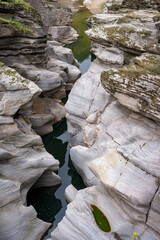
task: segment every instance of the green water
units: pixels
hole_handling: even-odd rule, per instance
[[[87,9],[83,8],[81,8],[73,17],[73,22],[71,23],[71,27],[72,27],[78,32],[79,36],[78,40],[77,42],[72,44],[69,46],[72,50],[75,57],[78,61],[80,63],[82,62],[89,57],[91,48],[91,41],[87,36],[85,33],[85,32],[88,28],[86,23],[86,19],[90,16],[91,16],[91,14]]]
[[[110,224],[109,223],[107,219],[103,213],[99,208],[94,205],[90,205],[93,215],[98,226],[102,231],[106,232],[110,232],[111,230]]]
[[[57,124],[53,126],[54,130],[53,132],[43,137],[43,142],[45,147],[48,152],[52,154],[55,158],[59,160],[60,164],[60,168],[57,173],[61,177],[62,181],[62,185],[55,187],[49,187],[30,190],[27,197],[27,201],[28,205],[33,205],[37,212],[37,217],[47,222],[53,223],[53,227],[48,231],[43,239],[46,239],[50,237],[50,233],[55,229],[57,225],[62,219],[64,217],[67,206],[67,204],[64,198],[64,192],[66,188],[69,184],[73,184],[78,190],[84,188],[85,186],[82,179],[78,174],[75,169],[70,159],[70,151],[69,144],[70,136],[67,130],[66,118]],[[73,23],[70,25],[78,31],[79,37],[77,42],[72,44],[67,47],[71,48],[76,59],[78,60],[82,74],[86,73],[90,66],[92,59],[90,52],[91,46],[91,42],[88,38],[84,31],[88,29],[86,24],[86,20],[91,14],[83,6],[73,17]]]
[[[61,177],[62,181],[62,185],[55,187],[46,187],[30,190],[27,197],[27,201],[28,205],[33,205],[37,212],[37,217],[47,222],[54,223],[53,227],[49,231],[44,239],[47,239],[50,235],[50,233],[57,225],[62,219],[65,213],[67,207],[67,203],[64,197],[64,191],[68,185],[73,184],[78,190],[84,188],[85,186],[82,179],[78,174],[75,169],[70,159],[70,155],[69,154],[70,150],[69,145],[70,136],[67,130],[66,118],[54,126],[54,131],[51,133],[43,137],[43,142],[45,147],[48,152],[52,154],[55,158],[59,160],[60,164],[60,168],[57,173]]]
[[[68,46],[70,48],[71,48],[75,58],[78,60],[79,64],[80,71],[82,72],[82,76],[85,72],[87,72],[92,60],[94,60],[94,55],[90,53],[91,47],[91,41],[87,36],[85,33],[85,32],[88,28],[87,24],[86,23],[87,18],[91,16],[91,13],[85,8],[81,6],[81,7],[77,13],[72,17],[73,21],[71,25],[71,27],[72,27],[78,32],[79,36],[78,41]],[[78,3],[81,4],[81,1]]]

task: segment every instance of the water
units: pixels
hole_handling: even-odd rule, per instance
[[[55,187],[45,187],[32,190],[29,192],[27,200],[28,205],[33,205],[37,212],[39,218],[47,222],[54,223],[53,227],[52,227],[44,238],[47,239],[50,235],[53,230],[62,219],[65,213],[67,207],[67,203],[64,197],[64,191],[68,185],[73,184],[78,190],[84,188],[85,186],[81,177],[77,173],[70,159],[69,150],[70,152],[69,143],[70,136],[67,130],[66,118],[61,121],[54,126],[54,131],[48,135],[44,136],[42,140],[47,151],[53,155],[54,157],[60,161],[60,168],[57,173],[62,179],[62,185]]]
[[[75,169],[70,159],[70,154],[69,143],[70,137],[67,128],[66,119],[63,119],[62,121],[53,126],[54,131],[48,135],[44,136],[42,140],[47,151],[60,161],[60,168],[57,173],[62,179],[62,185],[55,187],[48,187],[30,190],[27,197],[27,201],[28,205],[33,205],[37,212],[37,217],[47,222],[53,223],[53,225],[50,229],[42,239],[46,239],[50,237],[50,233],[54,230],[57,225],[62,219],[64,217],[67,206],[64,196],[64,192],[66,188],[69,184],[73,184],[78,190],[84,188],[85,186],[82,179],[78,174]],[[90,66],[92,60],[92,56],[90,53],[91,46],[91,42],[88,38],[84,31],[88,29],[86,23],[86,19],[91,15],[88,10],[84,8],[80,8],[78,12],[73,16],[73,22],[71,26],[76,29],[79,35],[78,41],[67,47],[71,48],[76,59],[78,60],[82,74],[86,72]]]
[[[82,76],[85,72],[87,72],[91,64],[91,62],[94,58],[90,51],[91,49],[91,41],[87,36],[85,33],[85,32],[88,28],[87,24],[86,23],[86,19],[91,16],[91,13],[85,8],[81,6],[79,10],[76,14],[74,14],[72,18],[73,20],[71,27],[72,27],[78,32],[79,36],[78,41],[68,46],[70,48],[71,48],[75,58],[78,60],[80,68],[80,71],[82,72]],[[78,3],[81,4],[82,0]]]

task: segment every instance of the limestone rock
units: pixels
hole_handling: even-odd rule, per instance
[[[9,181],[11,180],[1,178],[2,176],[0,178],[1,200],[0,211],[1,211],[0,226],[0,238],[3,240],[20,240],[24,238],[27,240],[41,239],[40,238],[45,232],[49,227],[51,225],[48,223],[46,223],[37,218],[37,214],[32,206],[28,207],[26,207],[22,204],[19,189],[19,183],[16,181]]]
[[[104,62],[108,64],[115,64],[119,65],[117,64],[123,65],[124,63],[124,52],[114,47],[108,47],[100,45],[96,43],[94,43],[92,44],[92,48],[91,50],[96,57],[103,62]]]
[[[92,239],[95,240],[103,240],[101,239],[110,240],[116,240],[117,238],[124,239],[130,239],[135,231],[141,239],[150,240],[159,240],[159,235],[155,231],[148,227],[144,224],[137,221],[134,225],[132,221],[126,214],[116,202],[109,194],[104,187],[100,186],[96,187],[92,187],[81,190],[77,192],[75,200],[68,205],[65,217],[63,219],[58,225],[58,227],[53,231],[51,235],[51,239],[62,240],[79,240],[77,239],[88,240]],[[107,218],[110,224],[111,228],[111,232],[105,232],[100,229],[96,223],[90,206],[92,204],[99,208]]]
[[[65,190],[65,198],[69,204],[71,202],[76,198],[77,191],[78,192],[76,188],[71,184],[70,185],[69,184]]]
[[[48,46],[47,50],[50,57],[56,59],[57,59],[75,66],[78,67],[79,65],[77,61],[74,57],[71,49],[67,48],[64,47],[60,45],[61,46],[54,45],[53,41],[48,41]]]
[[[52,58],[48,61],[47,66],[48,70],[53,71],[57,71],[58,69],[60,74],[60,71],[64,71],[62,72],[66,75],[62,75],[62,77],[65,82],[65,83],[72,82],[70,83],[74,82],[80,77],[81,73],[79,69],[75,66],[68,63],[64,61],[58,60]]]
[[[49,38],[52,40],[52,39],[60,42],[66,45],[66,44],[70,44],[76,41],[78,37],[78,35],[76,31],[77,30],[75,30],[69,26],[52,26],[54,27],[50,27],[48,33]]]
[[[56,89],[62,85],[63,84],[63,80],[59,75],[58,73],[49,71],[46,69],[42,68],[38,68],[32,65],[15,64],[15,66],[18,71],[21,74],[28,79],[29,79],[35,82],[42,90],[42,92],[49,91]]]
[[[147,231],[142,237],[141,230],[136,230],[132,228],[131,232],[135,230],[142,239],[157,239],[160,237],[154,232],[150,233],[152,227],[150,223],[154,221],[153,228],[157,231],[158,227],[159,211],[154,214],[150,209],[150,205],[155,196],[158,186],[157,181],[160,176],[159,142],[159,125],[152,121],[123,107],[108,93],[103,88],[100,82],[100,73],[111,66],[105,65],[96,60],[91,66],[88,72],[81,77],[75,84],[72,90],[66,105],[67,113],[68,130],[71,134],[71,159],[78,172],[82,177],[86,185],[90,186],[97,185],[96,189],[103,185],[109,194],[103,192],[107,199],[110,197],[113,205],[113,199],[121,210],[116,209],[117,215],[121,212],[127,214],[127,219],[123,226],[119,226],[119,230],[114,229],[114,231],[123,238],[133,235],[125,230],[130,222],[134,222],[134,226],[140,222]],[[59,225],[57,229],[53,232],[58,239],[63,239],[62,235],[58,232],[63,232],[63,228],[68,229],[67,217],[70,217],[70,210],[67,210],[66,217]],[[73,201],[72,216],[77,215],[75,204]],[[104,211],[101,206],[108,210],[107,203],[103,204],[101,200],[100,209]],[[150,221],[147,224],[146,222],[150,210]],[[108,71],[118,71],[118,69],[113,68]],[[75,228],[71,232],[75,238]],[[95,239],[104,239],[97,235]],[[87,234],[87,230],[83,227],[83,231]],[[98,130],[96,135],[93,134],[96,129]],[[111,215],[115,217],[116,213],[112,213]],[[86,197],[84,197],[82,202],[84,203]],[[102,195],[97,193],[96,196]],[[86,239],[91,239],[91,236]]]
[[[0,210],[1,214],[0,223],[0,239],[5,240],[12,239],[10,240],[35,239],[40,239],[47,229],[49,228],[50,224],[44,222],[37,218],[37,215],[33,207],[26,207],[27,203],[27,194],[29,190],[36,182],[38,179],[37,187],[47,185],[45,181],[49,180],[48,185],[58,185],[61,179],[52,171],[57,171],[59,167],[59,162],[53,158],[53,156],[46,152],[41,139],[33,130],[29,119],[25,116],[20,115],[25,108],[24,106],[28,104],[28,108],[31,108],[26,115],[32,112],[32,105],[33,101],[41,92],[40,88],[33,82],[20,76],[16,71],[8,67],[0,67],[0,92],[1,100],[0,105],[1,109],[0,124],[0,189],[1,193],[0,200]],[[20,107],[22,111],[18,111]]]
[[[147,54],[145,53],[140,56],[133,59],[133,63],[126,67],[107,71],[103,73],[101,77],[102,83],[105,89],[113,95],[121,104],[130,109],[134,111],[139,112],[157,121],[160,121],[160,111],[159,113],[160,105],[160,94],[159,90],[160,84],[159,86],[160,78],[160,55]]]
[[[160,210],[159,206],[160,196],[160,189],[158,189],[158,190],[151,202],[151,206],[149,212],[147,222],[147,224],[157,231],[159,232],[160,228],[159,224],[160,218]]]
[[[25,236],[26,239],[39,239],[42,235],[47,229],[51,224],[45,223],[37,218],[35,210],[31,207],[25,207],[26,203],[26,196],[28,191],[31,187],[41,176],[45,170],[50,168],[56,170],[58,169],[58,161],[53,158],[50,154],[45,151],[42,141],[31,129],[25,120],[21,118],[17,118],[15,124],[1,125],[0,132],[1,140],[0,149],[1,147],[0,156],[0,167],[1,195],[0,199],[1,205],[0,209],[1,213],[0,226],[0,238],[4,240],[10,239],[14,240],[21,239]],[[59,181],[56,175],[55,175],[53,183],[58,185]],[[41,181],[47,183],[43,178]]]
[[[132,9],[143,9],[150,8],[160,10],[160,5],[159,1],[155,0],[140,0],[142,1],[137,0],[133,1],[127,0],[108,0],[106,4],[106,6],[109,11],[113,11],[125,8]]]
[[[53,1],[39,0],[38,2],[33,0],[26,0],[26,2],[27,2],[36,9],[40,13],[43,23],[43,25],[46,31],[47,31],[49,27],[55,25],[55,26],[68,25],[71,23],[72,19],[71,20],[72,14],[72,13],[69,8],[65,8],[60,7],[59,2],[55,1]]]
[[[104,17],[107,23],[99,24],[92,28],[86,31],[87,35],[94,41],[99,43],[105,46],[110,46],[110,45],[118,47],[123,50],[132,53],[139,54],[145,51],[153,53],[158,54],[160,53],[160,49],[158,39],[159,33],[156,25],[155,20],[159,15],[159,12],[154,11],[142,10],[137,11],[133,11],[128,13],[122,13],[120,18],[120,15],[113,14],[105,15]],[[111,21],[113,15],[114,22]],[[96,17],[99,18],[99,16]]]
[[[32,124],[33,129],[40,135],[42,136],[52,132],[53,128],[52,125],[58,122],[63,118],[65,117],[66,112],[64,106],[54,99],[48,98],[35,98],[33,102],[33,113],[30,117],[30,120]]]
[[[39,95],[41,91],[39,87],[32,82],[27,79],[26,79],[21,76],[14,70],[10,68],[6,67],[1,67],[0,70],[0,92],[1,96],[0,109],[0,115],[14,115],[21,106],[30,101],[32,97]]]

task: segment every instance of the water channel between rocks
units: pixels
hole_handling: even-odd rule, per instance
[[[37,212],[38,218],[39,218],[47,222],[53,223],[52,228],[48,232],[42,239],[46,239],[50,237],[50,233],[55,229],[57,225],[62,219],[65,213],[67,207],[67,203],[64,198],[64,192],[67,186],[72,183],[78,190],[84,188],[85,186],[82,179],[78,174],[75,169],[70,159],[70,154],[69,141],[70,137],[67,128],[66,119],[63,120],[55,125],[54,126],[54,131],[48,135],[44,136],[42,140],[47,151],[52,154],[55,158],[59,160],[60,164],[60,169],[58,170],[58,174],[62,180],[62,184],[57,187],[45,187],[32,190],[29,191],[27,201],[29,205],[33,205]],[[79,4],[79,10],[73,17],[73,22],[71,26],[78,31],[79,37],[77,42],[72,44],[67,47],[71,48],[76,59],[78,60],[82,74],[84,74],[88,69],[91,63],[92,57],[90,53],[91,46],[91,42],[88,38],[84,31],[88,29],[86,23],[86,19],[91,15],[84,7],[80,6],[80,1]]]

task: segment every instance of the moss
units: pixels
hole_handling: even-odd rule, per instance
[[[100,9],[101,7],[101,11],[103,11],[106,4],[106,2],[102,3]]]
[[[152,72],[152,74],[156,74],[160,75],[160,59],[154,56],[148,56],[144,58],[145,59],[140,60],[137,58],[134,59],[134,63],[139,66],[144,68],[144,69],[148,70]]]
[[[118,24],[125,23],[130,23],[132,21],[131,18],[127,17],[129,16],[125,16],[123,17],[118,19],[116,23]]]
[[[0,62],[0,67],[4,66],[4,63],[2,62]]]
[[[3,68],[0,72],[0,74],[4,74],[9,76],[10,77],[9,80],[10,85],[15,84],[19,87],[28,88],[29,80],[26,79],[21,77],[22,76],[18,75],[16,71],[11,69],[7,69]]]
[[[117,3],[113,4],[110,6],[108,6],[108,9],[111,10],[116,11],[120,9],[121,7],[121,5],[119,4],[115,4]]]
[[[0,18],[0,23],[3,23],[8,25],[16,31],[18,31],[22,32],[26,34],[33,35],[33,30],[26,28],[22,23],[17,21],[13,19],[8,19],[1,17]]]
[[[136,56],[134,54],[128,53],[125,58],[125,62],[126,64],[130,62],[130,60],[131,60]]]
[[[39,20],[40,16],[37,10],[30,6],[29,4],[22,0],[10,0],[6,1],[0,0],[0,5],[3,5],[10,8],[14,8],[18,7],[27,11],[30,13],[31,13],[32,16],[38,18]]]

